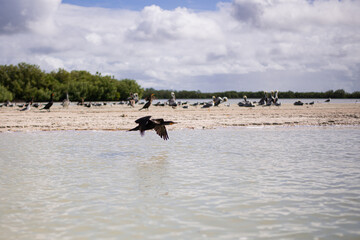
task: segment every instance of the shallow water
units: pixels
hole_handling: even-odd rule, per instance
[[[208,130],[178,130],[169,132],[170,140],[165,142],[153,132],[148,132],[143,138],[136,132],[70,131],[17,133],[0,133],[0,239],[200,239],[360,239],[360,128],[352,127],[289,127],[264,128],[235,128]]]

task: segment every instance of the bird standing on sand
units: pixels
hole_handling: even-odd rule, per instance
[[[66,99],[63,100],[62,105],[64,108],[68,108],[71,102],[70,102],[68,93],[66,93]]]
[[[176,98],[175,97],[175,93],[173,92],[171,92],[171,99],[168,100],[169,107],[170,106],[174,108],[177,107]]]
[[[141,109],[139,109],[139,111],[143,109],[148,109],[150,107],[153,100],[154,98],[155,100],[155,98],[154,94],[151,94],[151,96],[146,98],[145,100],[147,100],[147,101]]]
[[[264,95],[260,100],[258,104],[261,105],[262,105],[266,104],[268,99],[267,97],[267,93],[268,92],[264,91]]]
[[[31,108],[32,102],[33,104],[33,98],[24,108],[19,111],[29,111]]]
[[[281,106],[281,103],[277,101],[279,100],[278,95],[278,90],[276,90],[275,93],[274,101],[273,101],[276,107],[277,106]]]
[[[271,106],[274,102],[274,98],[275,100],[274,95],[274,91],[271,91],[270,97],[267,99],[266,106]]]
[[[46,109],[46,110],[50,111],[50,109],[53,104],[53,98],[54,94],[53,92],[50,96],[50,101],[41,109],[40,110]]]
[[[128,98],[128,105],[132,107],[135,107],[135,105],[138,101],[138,94],[136,93],[130,93],[130,96]]]
[[[176,123],[172,121],[165,121],[162,119],[151,119],[151,116],[145,116],[147,117],[143,117],[136,120],[135,123],[138,123],[138,126],[134,128],[129,130],[130,131],[135,131],[139,130],[141,135],[142,137],[147,129],[148,130],[154,129],[159,136],[165,140],[169,139],[166,129],[165,125],[171,125]]]
[[[218,98],[217,96],[214,100],[214,106],[220,106],[218,105],[224,101],[223,98],[222,98],[218,96]]]
[[[213,96],[212,99],[212,101],[206,103],[201,107],[204,108],[209,108],[214,106],[215,96]]]
[[[275,93],[275,95],[273,99],[273,103],[276,104],[278,100],[278,90],[276,90]]]

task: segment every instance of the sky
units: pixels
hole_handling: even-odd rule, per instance
[[[342,89],[348,92],[360,91],[360,1],[354,0],[193,0],[135,0],[131,1],[119,0],[0,0],[0,65],[16,64],[23,62],[39,65],[46,72],[57,71],[60,67],[68,71],[81,70],[113,76],[117,79],[133,78],[144,88],[183,90],[199,90],[203,92],[230,91],[269,91],[273,90],[286,91],[322,91]]]

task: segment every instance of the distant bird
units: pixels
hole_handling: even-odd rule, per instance
[[[325,99],[325,102],[330,102],[330,98],[329,97],[326,101]]]
[[[29,111],[31,108],[31,106],[33,102],[33,100],[31,100],[24,108],[19,111]]]
[[[139,100],[139,98],[138,93],[135,93],[133,94],[134,98],[135,104],[137,104]]]
[[[216,97],[214,100],[214,106],[219,106],[219,104],[223,102],[223,98],[219,97]]]
[[[206,103],[201,107],[204,108],[209,108],[214,106],[214,102],[212,101],[207,103]]]
[[[168,100],[169,107],[170,106],[174,108],[177,107],[178,104],[176,102],[175,93],[173,92],[171,92],[171,99]]]
[[[191,106],[198,106],[199,104],[199,102],[194,102],[196,103],[191,104]]]
[[[304,103],[299,100],[295,102],[294,101],[294,105],[298,106],[302,106]]]
[[[151,94],[151,96],[145,99],[147,100],[147,101],[141,109],[139,109],[139,111],[143,109],[148,109],[150,107],[153,100],[154,98],[155,100],[155,98],[154,94]]]
[[[270,96],[267,100],[266,105],[267,106],[271,106],[275,101],[274,95],[274,91],[271,91]]]
[[[63,100],[62,105],[64,108],[68,108],[68,106],[69,106],[71,102],[70,102],[68,93],[66,93],[66,99]]]
[[[247,96],[245,94],[243,97],[244,101],[243,102],[239,102],[238,105],[240,107],[255,107],[255,105],[251,102],[247,100]]]
[[[146,130],[149,130],[154,129],[159,136],[165,140],[169,139],[166,129],[165,125],[171,125],[176,123],[172,121],[165,121],[162,119],[151,119],[151,116],[145,116],[147,117],[143,117],[136,120],[135,123],[138,123],[138,126],[134,128],[129,130],[130,131],[140,131],[141,136],[143,136]]]
[[[205,103],[204,104],[202,107],[203,108],[209,108],[214,106],[215,96],[213,96],[212,99],[212,101]]]
[[[264,95],[260,100],[258,104],[259,105],[263,105],[267,103],[267,98],[268,100],[267,96],[267,92],[265,91],[264,90]]]
[[[46,109],[46,110],[50,111],[50,109],[53,104],[53,98],[54,94],[53,92],[50,96],[50,101],[41,109],[40,110]]]
[[[132,107],[135,107],[135,105],[138,101],[138,94],[136,93],[130,93],[130,96],[128,98],[128,105]]]
[[[276,90],[275,93],[275,95],[273,99],[273,103],[276,104],[278,100],[278,90]]]
[[[278,90],[275,91],[275,96],[273,101],[276,106],[281,106],[281,103],[277,100],[279,100],[278,94]]]
[[[34,103],[32,106],[36,108],[39,108],[37,107],[42,106],[38,103]]]
[[[79,105],[83,106],[84,104],[84,98],[81,98],[81,101],[80,101],[76,104]]]

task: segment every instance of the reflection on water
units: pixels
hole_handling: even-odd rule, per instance
[[[170,141],[163,141],[153,132],[149,132],[142,138],[137,133],[121,132],[72,131],[56,132],[9,133],[0,134],[0,239],[141,239],[145,238],[166,239],[180,238],[185,239],[211,238],[216,239],[359,239],[360,205],[360,129],[337,127],[328,128],[302,127],[244,128],[205,130],[190,130],[170,131]]]

